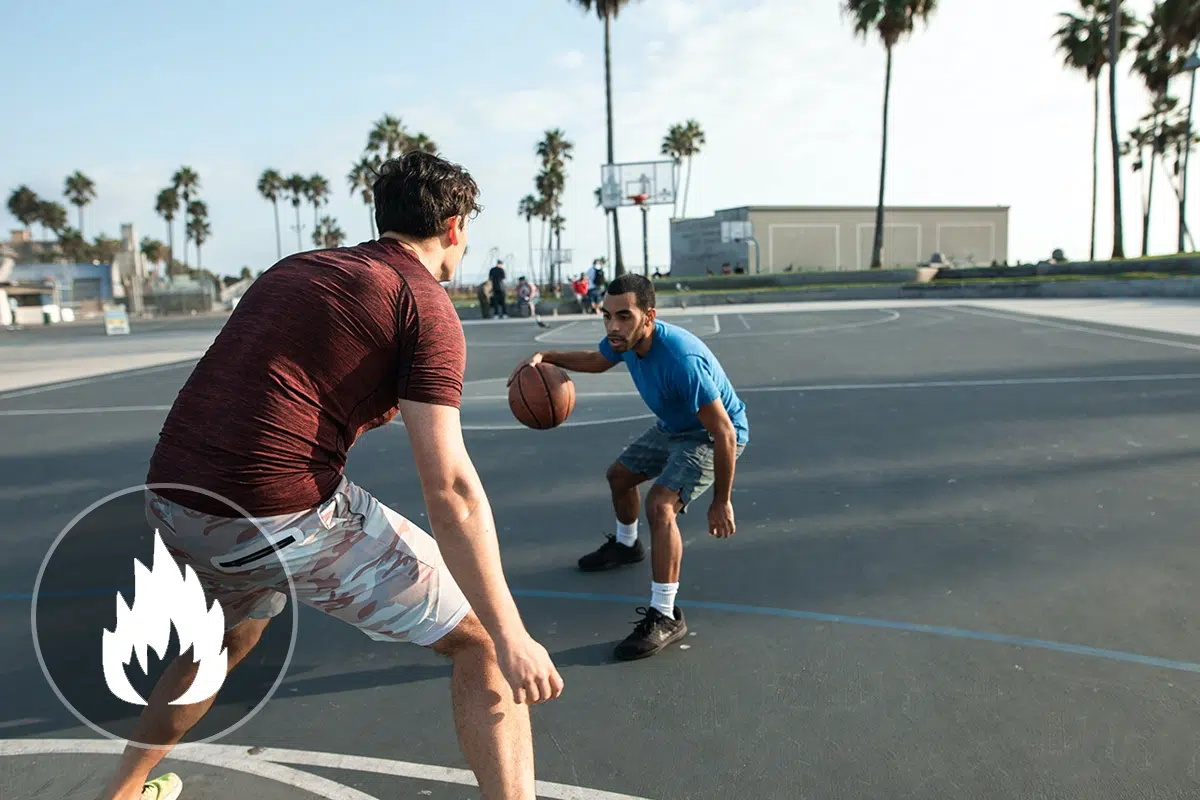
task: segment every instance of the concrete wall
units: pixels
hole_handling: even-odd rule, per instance
[[[752,273],[757,268],[753,243],[721,243],[721,221],[748,220],[753,224],[755,237],[762,250],[758,255],[762,272],[866,270],[870,265],[874,233],[874,207],[750,207],[721,210],[712,217],[672,221],[671,226],[671,277],[691,277],[720,272],[723,262]],[[1004,207],[899,207],[885,210],[884,268],[912,267],[928,260],[935,251],[958,265],[1004,263],[1008,257],[1008,209]]]

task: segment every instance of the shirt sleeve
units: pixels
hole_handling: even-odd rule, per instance
[[[397,393],[399,399],[460,408],[465,372],[466,352],[462,325],[447,293],[439,284],[431,282],[429,286],[408,284],[402,292],[399,308],[399,363]]]
[[[720,397],[716,384],[707,365],[702,359],[695,357],[687,357],[679,366],[676,378],[678,389],[683,400],[692,414],[697,414],[701,408],[708,405]]]
[[[600,341],[598,348],[599,352],[610,362],[615,364],[621,362],[623,359],[617,354],[608,341],[606,337]]]

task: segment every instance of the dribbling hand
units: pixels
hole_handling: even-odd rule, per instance
[[[518,364],[508,380],[506,385],[510,385],[522,368],[529,366],[535,366],[543,361],[541,353],[535,353],[534,355]]]
[[[555,699],[562,694],[564,683],[545,648],[528,635],[524,635],[514,641],[496,641],[497,660],[501,670],[513,691],[514,701],[518,704],[534,705]]]

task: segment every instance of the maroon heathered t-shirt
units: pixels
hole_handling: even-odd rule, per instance
[[[258,517],[300,512],[321,504],[337,489],[349,450],[359,434],[394,419],[400,399],[459,407],[465,370],[465,344],[461,323],[445,290],[408,249],[388,238],[351,247],[303,253],[286,258],[255,280],[181,390],[164,424],[146,482],[185,484],[217,493]],[[234,513],[224,504],[191,492],[177,496],[164,489],[160,493],[200,512],[228,516]]]

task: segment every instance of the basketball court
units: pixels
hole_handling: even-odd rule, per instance
[[[541,797],[583,800],[725,800],[739,798],[1183,797],[1200,792],[1200,583],[1195,528],[1200,512],[1200,337],[1160,307],[1126,304],[1157,328],[1106,325],[1068,308],[1043,317],[1030,305],[916,302],[744,306],[666,314],[708,341],[748,406],[752,441],[738,465],[734,497],[739,532],[727,542],[706,536],[703,497],[680,522],[686,549],[679,598],[691,631],[685,642],[643,662],[617,663],[611,654],[649,600],[649,561],[621,571],[582,575],[574,564],[614,527],[603,471],[651,421],[622,366],[602,376],[576,376],[577,406],[567,423],[549,432],[523,429],[508,410],[505,382],[517,362],[538,349],[592,348],[603,336],[598,318],[468,323],[467,441],[495,511],[506,570],[529,629],[550,650],[567,684],[563,697],[532,712]],[[30,643],[30,594],[39,565],[60,530],[89,503],[141,482],[162,420],[192,364],[0,393],[0,652],[0,797],[92,799],[120,748],[75,719],[50,689]],[[184,800],[236,797],[356,800],[477,797],[456,744],[448,704],[448,663],[415,647],[380,644],[307,608],[300,610],[291,662],[274,696],[245,725],[213,744],[188,746],[164,765],[185,778]],[[424,508],[401,425],[366,434],[351,453],[347,475],[419,523]],[[217,706],[246,703],[236,692]]]

